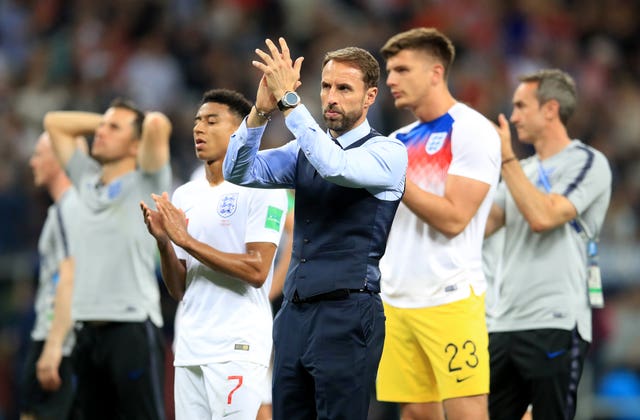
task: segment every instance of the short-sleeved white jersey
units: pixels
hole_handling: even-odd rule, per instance
[[[272,314],[268,295],[271,285],[273,270],[273,263],[267,279],[261,288],[255,288],[241,280],[209,268],[179,247],[174,246],[178,258],[187,262],[186,290],[181,304],[180,323],[176,339],[174,366],[190,366],[235,360],[245,360],[268,366],[272,347]],[[174,193],[172,200],[175,206],[183,210],[187,219],[189,234],[218,250],[229,253],[246,253],[246,243],[263,242],[279,243],[287,208],[286,190],[269,190],[248,188],[226,182],[212,187],[205,178],[199,178],[178,188]]]
[[[440,196],[444,195],[448,175],[464,176],[490,185],[490,189],[478,210],[464,230],[454,238],[449,238],[424,222],[403,204],[400,204],[393,223],[385,255],[381,260],[382,282],[382,298],[389,304],[396,307],[413,308],[435,306],[452,302],[468,297],[472,288],[475,294],[482,294],[487,287],[482,268],[482,243],[485,226],[499,177],[500,165],[500,141],[497,133],[490,121],[468,106],[457,102],[446,114],[430,122],[414,122],[394,132],[391,137],[399,138],[407,147],[409,158],[407,178],[424,190]]]

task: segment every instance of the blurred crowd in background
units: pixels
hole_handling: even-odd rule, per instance
[[[0,420],[16,418],[16,382],[32,321],[32,307],[38,266],[37,239],[50,201],[45,192],[34,189],[28,161],[42,126],[42,119],[46,111],[64,109],[103,112],[114,97],[128,96],[145,109],[165,112],[174,124],[171,146],[175,185],[182,184],[196,167],[191,130],[201,93],[212,87],[232,88],[254,99],[259,74],[251,65],[256,48],[263,48],[265,38],[286,37],[294,57],[305,56],[299,92],[304,103],[319,117],[319,76],[324,52],[350,45],[362,47],[376,54],[386,39],[398,31],[417,26],[436,26],[453,40],[458,51],[449,82],[454,95],[495,121],[499,113],[511,114],[511,96],[520,74],[545,67],[557,67],[570,73],[578,83],[579,107],[569,126],[569,134],[603,151],[610,161],[614,175],[611,204],[601,237],[601,262],[607,307],[594,312],[594,340],[578,403],[578,418],[640,418],[640,183],[640,0],[151,0],[0,0]],[[396,110],[384,84],[383,70],[378,100],[369,115],[371,124],[385,134],[409,121],[409,113]],[[265,147],[277,146],[292,138],[281,123],[271,123]],[[167,340],[171,341],[174,303],[164,295]],[[532,152],[526,147],[518,148],[520,158]]]

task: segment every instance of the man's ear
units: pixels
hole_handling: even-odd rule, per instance
[[[432,85],[436,85],[445,81],[445,69],[444,67],[441,63],[437,62],[432,66],[431,72],[432,70]]]
[[[378,93],[378,88],[376,87],[371,87],[369,88],[368,88],[365,95],[365,99],[364,103],[365,107],[370,107],[374,103]]]
[[[550,99],[552,100],[549,100],[543,104],[544,115],[546,119],[550,120],[556,118],[560,118],[559,113],[559,108],[560,106],[558,101],[554,99]]]

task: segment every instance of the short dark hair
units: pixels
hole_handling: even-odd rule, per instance
[[[520,82],[528,83],[533,82],[538,83],[536,97],[540,105],[544,104],[550,100],[556,100],[559,105],[559,116],[563,124],[566,125],[573,114],[577,105],[577,91],[575,83],[573,79],[569,74],[558,69],[543,69],[519,77]]]
[[[143,124],[145,117],[145,113],[141,109],[137,107],[133,101],[124,98],[118,97],[111,101],[109,108],[117,108],[126,109],[133,112],[135,116],[133,123],[134,134],[136,139],[140,139],[142,135]]]
[[[238,92],[228,89],[211,89],[204,93],[201,101],[201,105],[212,102],[222,104],[227,106],[231,112],[241,120],[245,118],[250,112],[253,105],[245,96]]]
[[[380,67],[378,62],[372,54],[362,48],[354,47],[347,47],[342,49],[337,50],[326,53],[322,65],[322,69],[329,61],[333,61],[352,64],[357,68],[361,70],[363,74],[363,81],[367,88],[373,87],[377,87],[380,75]]]
[[[397,34],[393,36],[385,43],[380,52],[384,59],[387,60],[397,54],[401,51],[406,49],[419,51],[423,51],[441,62],[444,68],[444,77],[447,78],[451,67],[455,58],[455,48],[451,40],[441,32],[434,28],[429,28],[421,27],[411,29]]]

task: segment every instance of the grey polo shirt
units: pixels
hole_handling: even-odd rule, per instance
[[[154,238],[148,233],[139,208],[139,201],[151,202],[151,193],[160,194],[171,189],[171,170],[168,163],[157,172],[149,173],[138,170],[128,173],[106,185],[99,183],[101,168],[97,162],[83,153],[75,152],[66,168],[73,183],[77,188],[84,208],[73,221],[80,228],[78,234],[80,243],[75,254],[76,260],[76,273],[72,311],[73,320],[128,321],[142,321],[149,318],[158,326],[162,325],[159,288],[156,272],[157,250]]]
[[[493,261],[494,266],[485,267],[493,277],[487,295],[487,324],[490,332],[495,332],[550,328],[570,330],[577,326],[578,331],[583,339],[591,342],[591,309],[588,301],[586,243],[585,239],[568,223],[546,232],[534,233],[518,209],[505,184],[500,183],[494,202],[505,210],[506,221],[503,246],[488,246],[485,252],[501,252],[500,265],[495,256],[485,256],[485,261]],[[542,161],[535,155],[520,162],[527,177],[542,191],[546,191],[541,181],[540,170],[544,171],[553,192],[568,198],[593,234],[599,234],[609,204],[612,177],[610,168],[605,155],[575,139],[562,151]]]

